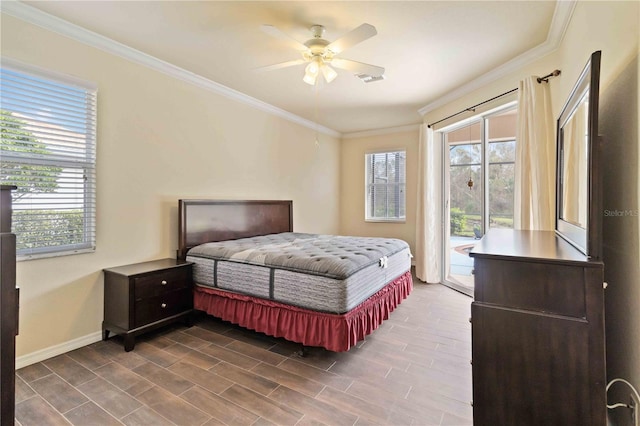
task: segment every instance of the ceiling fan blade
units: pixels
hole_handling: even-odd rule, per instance
[[[262,31],[271,36],[285,41],[289,44],[289,46],[296,50],[303,51],[309,50],[306,46],[301,42],[291,37],[277,28],[271,25],[263,24],[261,27]]]
[[[350,60],[339,58],[335,58],[330,62],[334,67],[350,71],[354,74],[367,74],[373,76],[381,76],[384,74],[385,68],[373,65]]]
[[[307,62],[306,60],[302,59],[296,59],[298,60],[293,60],[266,66],[256,68],[255,70],[258,71],[270,71],[288,67],[303,64]]]
[[[375,27],[369,24],[365,23],[329,44],[327,48],[335,54],[337,54],[345,50],[350,47],[376,35],[377,31]]]

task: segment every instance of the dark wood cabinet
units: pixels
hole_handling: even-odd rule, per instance
[[[0,189],[0,318],[1,322],[0,337],[0,409],[1,413],[0,424],[4,425],[13,424],[15,415],[15,338],[17,334],[18,320],[18,306],[19,294],[16,285],[16,237],[11,231],[12,202],[11,192],[16,187],[3,185]]]
[[[475,265],[475,290],[472,314],[473,414],[475,426],[494,425],[606,425],[604,306],[604,266],[602,262],[590,260],[553,232],[537,231],[519,231],[496,229],[490,231],[471,252]]]
[[[157,327],[179,320],[190,322],[193,308],[192,277],[192,263],[174,259],[159,260],[104,269],[104,320],[102,326],[104,340],[108,339],[110,332],[124,336],[125,351],[131,351],[135,344],[135,336]]]

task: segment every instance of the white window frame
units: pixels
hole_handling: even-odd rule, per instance
[[[369,152],[365,153],[365,222],[381,222],[402,223],[406,223],[406,149],[402,148]],[[372,193],[372,188],[375,184],[372,180],[372,175],[370,172],[369,164],[371,161],[371,156],[383,154],[400,154],[404,156],[404,160],[403,164],[404,170],[401,171],[400,176],[402,179],[394,183],[386,183],[387,187],[397,187],[396,190],[404,195],[398,200],[403,204],[399,210],[404,211],[405,214],[401,216],[389,216],[388,204],[384,216],[375,216],[371,210],[373,200],[371,198]]]
[[[444,259],[441,271],[441,283],[473,298],[473,288],[462,284],[455,279],[451,279],[450,270],[450,256],[448,252],[451,250],[449,243],[450,233],[450,209],[449,164],[450,160],[448,150],[447,134],[478,122],[481,126],[481,143],[484,147],[481,166],[483,179],[485,183],[489,182],[488,141],[488,136],[485,132],[486,120],[493,116],[501,114],[513,109],[517,110],[518,106],[517,101],[512,101],[443,127],[437,130],[442,149],[442,213],[443,221],[442,232],[441,259]],[[489,217],[483,213],[488,210],[489,190],[484,193],[482,209],[483,215],[483,234],[489,230]]]
[[[15,118],[24,123],[38,147],[44,145],[47,152],[43,153],[4,149],[0,150],[1,162],[7,165],[42,166],[60,169],[56,176],[56,190],[48,193],[47,202],[20,194],[19,189],[13,192],[13,218],[12,231],[17,234],[17,261],[90,252],[95,252],[96,240],[96,165],[97,85],[72,77],[29,65],[3,57],[1,66],[2,72],[2,99],[0,103],[2,110],[10,113],[0,115],[0,128],[15,128]],[[74,242],[65,242],[61,233],[54,232],[53,242],[45,243],[41,237],[52,238],[50,234],[34,233],[30,236],[22,235],[20,229],[29,222],[23,212],[43,212],[57,218],[64,217],[65,209],[80,210],[82,219],[77,227],[62,229],[66,231],[76,231],[79,236]],[[49,111],[66,115],[65,119],[79,123],[73,129],[44,118]],[[12,136],[9,131],[0,145],[12,146]],[[3,184],[15,184],[1,175]],[[50,216],[43,216],[33,222],[47,220]],[[11,117],[11,121],[4,122],[5,117]],[[69,96],[75,92],[78,97]],[[31,117],[26,111],[33,111]]]

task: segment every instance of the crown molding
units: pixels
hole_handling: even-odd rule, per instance
[[[554,50],[559,47],[564,37],[577,3],[577,0],[558,0],[556,6],[546,41],[553,46]]]
[[[279,117],[321,133],[339,138],[343,135],[339,132],[321,125],[225,86],[216,82],[118,42],[30,6],[14,0],[3,0],[0,8],[1,12],[90,46],[119,57],[162,73],[174,78],[194,85],[232,100],[246,104],[254,108]]]
[[[485,86],[490,83],[499,79],[549,54],[558,48],[564,37],[567,28],[571,19],[577,0],[557,0],[551,24],[545,41],[537,46],[529,50],[487,73],[452,91],[419,109],[418,111],[422,116],[461,97]]]
[[[387,134],[402,133],[400,132],[419,131],[420,123],[416,124],[386,128],[355,132],[345,133],[342,134],[342,139],[351,139],[355,138],[375,136]]]

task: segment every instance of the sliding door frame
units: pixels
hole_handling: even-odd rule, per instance
[[[481,219],[483,236],[489,229],[490,219],[488,212],[489,202],[489,169],[488,165],[489,157],[489,138],[487,120],[492,117],[517,108],[517,101],[512,101],[508,103],[444,127],[436,132],[440,133],[442,149],[442,232],[442,257],[441,280],[443,284],[467,295],[473,297],[473,290],[454,281],[449,280],[450,272],[450,226],[450,161],[447,138],[446,134],[480,122],[481,148],[481,172],[482,180]]]

